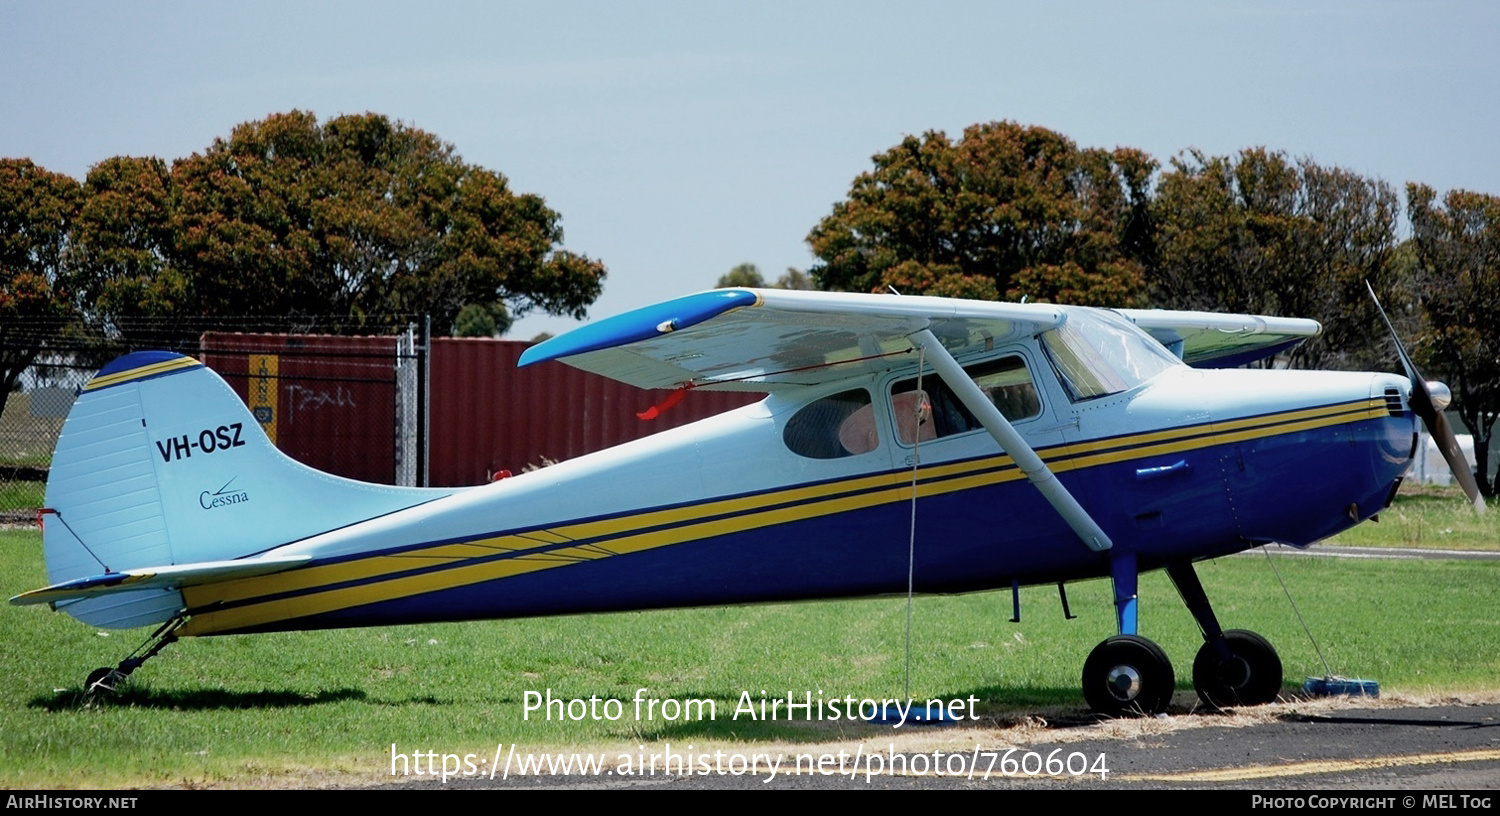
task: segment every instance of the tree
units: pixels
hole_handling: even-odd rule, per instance
[[[736,266],[727,273],[719,278],[716,284],[717,288],[766,288],[767,284],[758,267],[752,263],[743,263]],[[789,266],[785,272],[769,288],[796,290],[811,290],[817,288],[807,273]]]
[[[192,283],[186,269],[176,260],[175,185],[167,164],[159,158],[112,157],[91,168],[83,184],[83,203],[73,228],[67,263],[77,283],[81,309],[106,324],[102,327],[111,335],[129,334],[128,324],[139,319],[183,318],[197,313],[191,298]]]
[[[294,111],[241,125],[202,153],[174,162],[168,175],[155,159],[111,159],[90,174],[90,192],[108,199],[92,206],[77,256],[79,274],[107,318],[126,318],[138,314],[234,315],[281,326],[286,317],[339,317],[357,328],[379,328],[389,314],[430,314],[434,331],[447,334],[463,308],[471,304],[516,318],[535,310],[580,318],[601,290],[603,264],[559,248],[563,235],[558,216],[538,196],[512,193],[503,175],[464,162],[436,136],[375,114],[340,116],[320,125],[312,113]]]
[[[0,159],[0,413],[22,374],[76,317],[63,262],[68,245],[68,232],[82,197],[78,183],[69,177],[42,169],[27,159]]]
[[[717,288],[733,288],[737,287],[750,288],[764,288],[766,284],[764,279],[757,266],[752,263],[742,263],[732,268],[729,272],[719,278],[717,282]]]
[[[788,290],[813,290],[817,288],[815,282],[807,272],[793,267],[788,267],[785,273],[777,279],[772,288]]]
[[[497,337],[509,330],[512,322],[503,302],[496,302],[488,305],[473,303],[465,305],[455,318],[452,335],[456,337]]]
[[[856,178],[847,197],[807,237],[819,262],[809,271],[820,288],[872,292],[893,287],[902,292],[985,299],[1018,298],[1111,305],[1137,305],[1144,289],[1144,262],[1149,260],[1149,182],[1156,163],[1139,150],[1079,149],[1071,140],[1050,130],[1007,122],[970,126],[956,144],[939,131],[905,138],[899,145],[873,157],[875,168]]]
[[[1292,366],[1367,368],[1390,355],[1363,283],[1368,279],[1389,301],[1400,288],[1395,227],[1400,205],[1390,185],[1338,168],[1325,168],[1308,159],[1293,162],[1285,154],[1256,147],[1232,157],[1208,157],[1197,151],[1175,158],[1158,183],[1150,219],[1155,229],[1150,293],[1153,304],[1161,307],[1307,317],[1321,321],[1325,333],[1292,352]]]
[[[1407,185],[1408,212],[1412,225],[1422,302],[1430,327],[1421,339],[1419,350],[1435,369],[1429,373],[1446,377],[1454,392],[1454,406],[1474,437],[1478,484],[1484,496],[1495,496],[1495,480],[1490,476],[1489,449],[1500,407],[1500,316],[1500,197],[1461,190],[1450,191],[1438,207],[1435,192],[1424,184]]]

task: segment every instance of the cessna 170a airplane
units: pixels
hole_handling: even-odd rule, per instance
[[[686,296],[588,325],[527,350],[521,365],[553,359],[644,388],[707,388],[769,392],[758,404],[478,488],[400,488],[349,481],[299,465],[276,451],[231,388],[195,359],[168,352],[135,352],[106,365],[82,392],[62,430],[47,485],[43,544],[51,586],[12,598],[16,604],[47,604],[95,627],[159,627],[134,655],[89,677],[88,687],[107,689],[178,637],[892,594],[961,592],[1110,577],[1119,633],[1097,645],[1082,667],[1083,696],[1103,713],[1163,711],[1176,685],[1169,657],[1138,630],[1137,576],[1164,567],[1204,632],[1192,682],[1209,705],[1256,704],[1274,700],[1282,686],[1281,660],[1261,635],[1220,627],[1193,563],[1274,542],[1302,547],[1377,514],[1391,499],[1414,452],[1418,414],[1458,457],[1432,391],[1401,352],[1408,375],[1227,369],[1291,347],[1320,331],[1317,322],[1298,319],[796,291],[727,289]]]

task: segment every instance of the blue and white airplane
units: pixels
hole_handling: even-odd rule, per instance
[[[47,604],[95,627],[159,627],[134,655],[89,676],[88,689],[109,688],[178,637],[894,594],[963,592],[1110,577],[1119,633],[1096,646],[1082,667],[1083,696],[1102,713],[1161,712],[1174,693],[1175,673],[1164,651],[1139,633],[1136,578],[1143,570],[1166,569],[1204,633],[1193,667],[1194,686],[1209,706],[1274,701],[1283,685],[1280,659],[1261,635],[1220,627],[1193,563],[1274,542],[1302,547],[1372,517],[1390,502],[1413,455],[1418,413],[1441,426],[1441,402],[1401,353],[1409,375],[1224,369],[1267,356],[1318,334],[1318,323],[1298,319],[795,291],[728,289],[690,295],[597,322],[529,349],[520,363],[556,360],[641,387],[769,392],[764,402],[486,486],[458,489],[399,488],[355,482],[314,471],[279,454],[228,385],[193,358],[165,352],[132,353],[109,364],[84,389],[63,427],[48,480],[44,546],[50,586],[14,597],[13,604]]]

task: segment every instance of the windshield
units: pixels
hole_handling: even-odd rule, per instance
[[[1110,312],[1091,309],[1068,309],[1065,323],[1042,334],[1043,346],[1072,400],[1081,401],[1123,392],[1143,383],[1162,371],[1183,363],[1128,320]]]

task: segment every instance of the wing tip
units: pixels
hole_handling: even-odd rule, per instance
[[[641,341],[690,327],[733,310],[762,305],[763,299],[759,292],[748,288],[710,290],[658,303],[623,313],[578,328],[527,349],[518,360],[518,367],[606,349]]]

